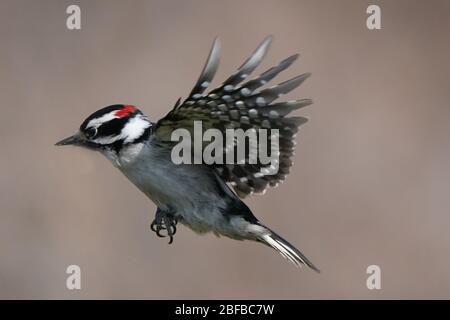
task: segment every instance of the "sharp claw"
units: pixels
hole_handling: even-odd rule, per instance
[[[163,238],[167,236],[165,235],[164,235],[160,233],[162,229],[163,230],[165,229],[161,228],[158,228],[156,232],[157,236]]]
[[[176,225],[176,223],[172,225],[173,228],[172,235],[175,235],[177,230]]]
[[[173,244],[173,237],[177,230],[176,226],[178,222],[171,212],[164,212],[159,209],[158,208],[155,218],[150,226],[151,230],[155,232],[158,237],[164,237],[169,236],[169,244]],[[162,230],[167,230],[167,235],[161,233]]]

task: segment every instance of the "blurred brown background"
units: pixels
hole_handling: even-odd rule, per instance
[[[190,1],[1,1],[0,6],[0,211],[0,298],[372,298],[450,298],[450,150],[449,61],[450,1],[302,1],[298,0]],[[286,183],[262,196],[256,196],[246,201],[256,215],[304,251],[323,271],[320,275],[306,269],[298,270],[273,251],[258,244],[197,235],[182,226],[171,246],[148,229],[156,207],[100,155],[75,148],[54,148],[53,143],[75,131],[85,117],[99,108],[114,103],[136,104],[154,120],[163,116],[180,96],[186,96],[200,72],[214,36],[221,37],[223,48],[222,62],[215,85],[231,73],[268,33],[276,36],[271,51],[258,72],[295,52],[301,53],[300,61],[279,77],[279,81],[310,70],[314,76],[286,98],[312,97],[316,104],[297,113],[311,117],[299,136],[295,165]],[[380,4],[382,11],[382,31],[370,31],[365,27],[367,5]],[[72,263],[82,267],[82,291],[66,290],[66,269]],[[81,5],[82,30],[67,31],[65,9],[70,4]],[[366,268],[373,263],[382,269],[382,290],[366,289]]]

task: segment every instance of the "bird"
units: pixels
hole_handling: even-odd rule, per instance
[[[258,219],[243,201],[248,195],[261,194],[284,181],[290,170],[295,147],[295,140],[299,127],[309,119],[302,116],[288,116],[292,111],[311,105],[312,99],[300,99],[273,103],[277,99],[302,84],[311,74],[305,73],[270,87],[264,86],[298,59],[298,54],[292,55],[252,79],[247,78],[256,69],[266,55],[273,37],[268,35],[257,47],[239,68],[220,85],[209,92],[205,92],[211,83],[219,65],[221,46],[220,40],[215,38],[205,64],[197,81],[189,95],[184,101],[180,98],[169,112],[158,121],[153,122],[136,106],[129,104],[116,104],[105,107],[93,113],[85,119],[75,134],[56,143],[57,146],[73,145],[100,152],[157,206],[156,213],[150,227],[159,237],[168,237],[171,244],[179,223],[199,234],[211,233],[237,240],[251,240],[272,248],[297,267],[307,266],[317,272],[321,272],[302,252]],[[276,131],[279,143],[276,172],[270,172],[260,163],[250,163],[246,161],[208,164],[174,163],[171,152],[175,143],[171,136],[176,129],[184,129],[192,133],[195,121],[200,121],[205,129],[216,129],[223,133],[230,129],[268,129]],[[265,138],[269,144],[274,137],[270,135]],[[232,149],[237,148],[236,141],[232,141]],[[245,161],[250,157],[246,152]]]

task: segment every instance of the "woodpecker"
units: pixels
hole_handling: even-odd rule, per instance
[[[308,120],[304,117],[287,117],[289,112],[313,104],[311,99],[303,99],[274,103],[277,98],[299,86],[311,73],[306,73],[268,88],[259,89],[288,67],[299,57],[296,53],[251,80],[246,80],[252,71],[258,66],[265,56],[272,40],[270,36],[265,38],[238,70],[221,85],[209,92],[205,93],[218,68],[221,48],[219,40],[215,39],[206,62],[198,80],[188,97],[183,103],[180,98],[170,112],[156,123],[152,121],[133,105],[117,104],[100,109],[85,119],[77,133],[56,143],[57,146],[70,145],[79,146],[100,152],[157,206],[155,217],[150,227],[159,237],[168,237],[171,244],[178,221],[200,235],[211,232],[218,236],[224,236],[238,240],[250,240],[262,243],[276,250],[285,258],[297,266],[307,265],[315,271],[320,272],[299,250],[256,218],[242,199],[251,194],[264,193],[268,188],[276,186],[286,178],[292,165],[296,134],[300,125]],[[189,164],[175,164],[170,157],[174,143],[170,136],[175,129],[182,128],[192,132],[195,121],[202,121],[203,127],[217,129],[224,133],[227,129],[248,129],[265,128],[278,130],[279,143],[278,172],[269,174],[259,163],[241,162],[237,163]]]

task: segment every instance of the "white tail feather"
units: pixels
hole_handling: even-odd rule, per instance
[[[271,230],[267,228],[266,229],[270,232],[266,232],[260,236],[260,241],[261,241],[274,249],[278,252],[285,258],[291,262],[298,267],[302,267],[304,265],[308,266],[315,271],[320,272],[318,268],[311,262],[297,249],[284,239]]]

